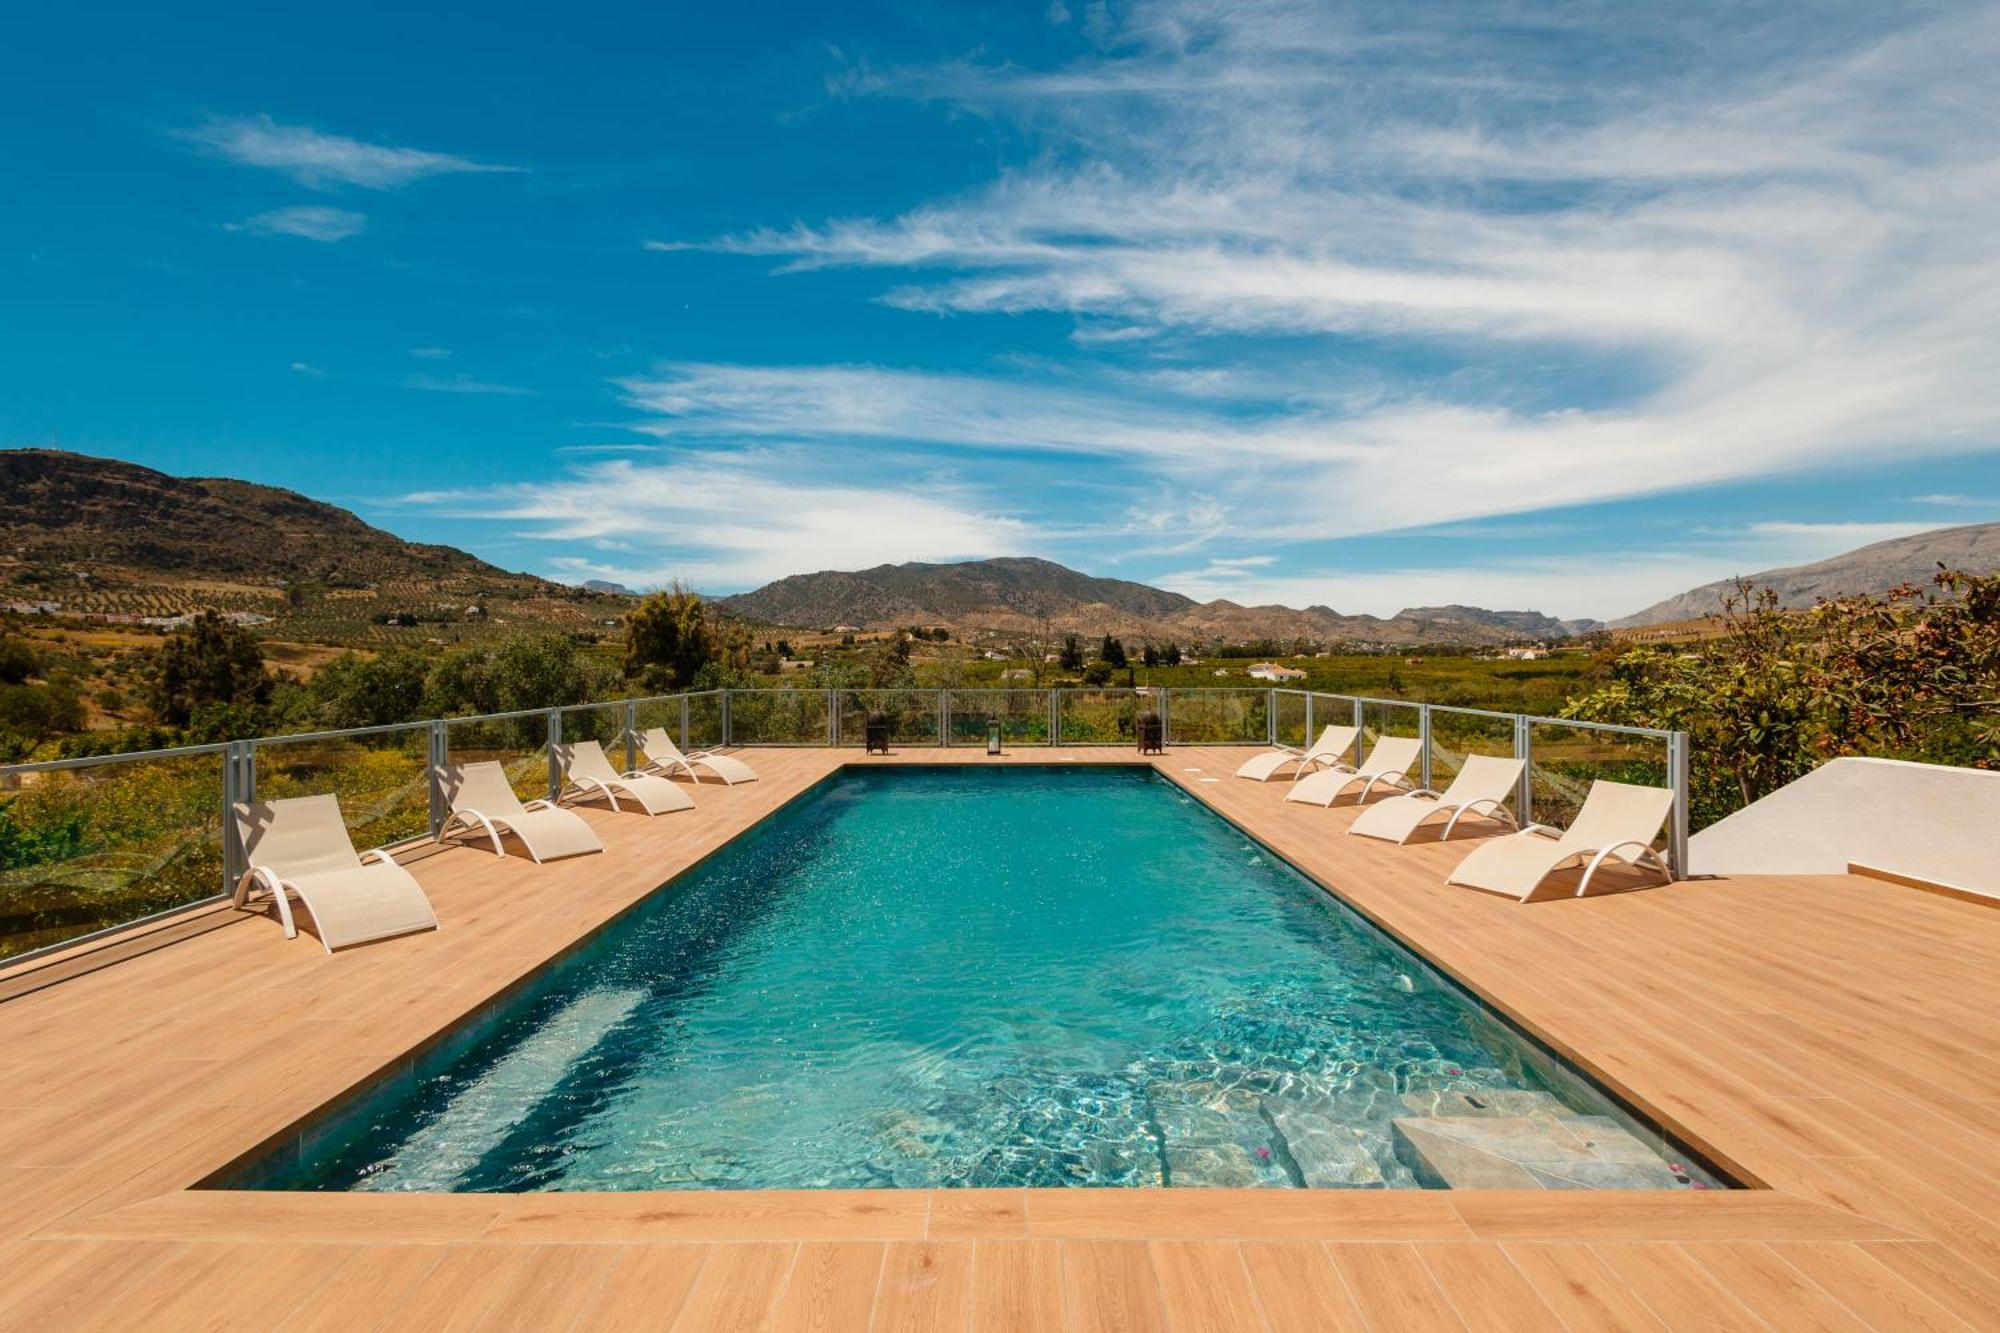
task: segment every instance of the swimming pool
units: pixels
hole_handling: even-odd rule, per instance
[[[1691,1188],[1719,1183],[1590,1085],[1335,900],[1149,769],[961,768],[845,770],[647,900],[531,986],[353,1104],[238,1172],[227,1184],[279,1189],[473,1191],[982,1186],[1391,1186],[1494,1184]]]

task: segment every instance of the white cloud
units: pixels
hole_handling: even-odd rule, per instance
[[[425,374],[411,374],[404,381],[406,387],[426,391],[468,395],[531,396],[535,392],[527,388],[477,379],[467,375],[441,376]]]
[[[230,227],[260,235],[285,235],[321,242],[336,242],[359,234],[366,228],[367,216],[356,211],[320,206],[304,205],[277,209],[255,215]]]
[[[715,249],[783,259],[789,269],[857,265],[898,274],[881,295],[893,307],[967,317],[1059,311],[1077,319],[1076,343],[1134,356],[1169,331],[1182,403],[1106,380],[1093,387],[849,367],[682,367],[634,400],[663,413],[662,431],[790,433],[1091,452],[1141,463],[1165,484],[1214,496],[1230,534],[1286,539],[1452,522],[1794,472],[1898,451],[1913,458],[1993,449],[2000,440],[2000,381],[1991,374],[2000,301],[2000,85],[1984,72],[2000,57],[2000,10],[1949,6],[1801,24],[1732,10],[1499,11],[1482,21],[1393,8],[1161,0],[1137,5],[1098,54],[1056,71],[965,64],[872,73],[851,92],[945,100],[1043,133],[1052,150],[982,188],[887,219],[849,218],[721,238]],[[1279,348],[1364,342],[1387,368],[1358,372],[1330,357],[1282,404],[1234,392],[1203,348],[1226,337]]]
[[[306,187],[320,189],[350,186],[388,190],[426,177],[446,174],[516,172],[523,168],[484,163],[453,154],[363,142],[303,126],[279,124],[266,114],[246,117],[217,117],[199,127],[180,132],[180,137],[204,151],[239,164],[279,171]]]
[[[982,509],[979,500],[937,476],[899,490],[881,482],[909,476],[897,462],[878,455],[830,457],[822,451],[770,448],[738,452],[692,451],[654,465],[619,459],[584,465],[564,479],[527,485],[415,494],[405,500],[434,511],[527,524],[523,534],[567,549],[617,542],[637,558],[605,563],[567,552],[551,564],[579,577],[602,577],[636,586],[658,586],[680,578],[701,589],[732,592],[787,575],[830,568],[851,569],[904,560],[951,560],[1034,553],[1044,535],[1019,518]]]

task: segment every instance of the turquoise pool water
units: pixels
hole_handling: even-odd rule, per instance
[[[664,890],[491,1017],[234,1182],[268,1188],[477,1191],[936,1186],[1410,1186],[1429,1182],[1395,1120],[1509,1110],[1588,1127],[1619,1115],[1595,1092],[1346,909],[1174,787],[1142,769],[960,768],[842,774]],[[1649,1151],[1641,1175],[1666,1187],[1709,1183],[1677,1153]],[[1631,1170],[1569,1182],[1631,1185]]]

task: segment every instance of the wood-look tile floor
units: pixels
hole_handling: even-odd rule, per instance
[[[286,943],[270,920],[218,911],[139,952],[131,941],[0,978],[0,1328],[1261,1330],[1820,1328],[2000,1328],[2000,910],[1845,876],[1742,878],[1524,906],[1442,884],[1465,843],[1397,848],[1343,835],[1352,812],[1284,806],[1281,788],[1226,778],[1245,751],[1180,748],[1150,763],[1759,1189],[1705,1194],[1110,1191],[778,1192],[491,1196],[289,1195],[188,1189],[387,1067],[844,763],[994,763],[978,752],[912,749],[884,758],[801,748],[750,752],[762,780],[734,788],[702,785],[696,812],[658,818],[590,811],[610,850],[548,867],[459,847],[415,861],[444,929],[325,956],[308,938]],[[1138,762],[1129,750],[1021,750],[1001,762]]]

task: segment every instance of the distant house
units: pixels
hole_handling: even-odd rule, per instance
[[[1505,650],[1505,656],[1510,660],[1538,660],[1548,658],[1551,654],[1549,649],[1539,646],[1528,646],[1524,647],[1510,647]]]
[[[1271,663],[1259,663],[1248,668],[1246,675],[1252,678],[1274,682],[1286,682],[1306,679],[1308,675],[1305,671]]]
[[[780,658],[779,667],[780,672],[812,669],[815,665],[815,659],[802,659]]]
[[[1031,670],[1023,668],[1015,668],[1002,671],[999,679],[1006,680],[1031,680],[1034,674]]]
[[[1009,654],[995,650],[986,650],[982,655],[985,660],[996,661],[1004,661],[1009,660]]]
[[[835,625],[830,632],[838,634],[851,634],[860,633],[862,627],[849,624]]]

